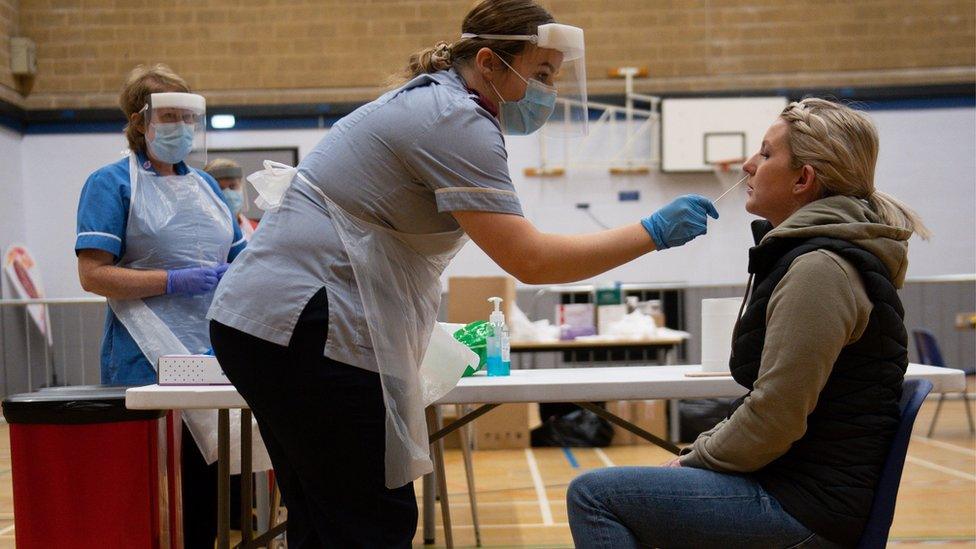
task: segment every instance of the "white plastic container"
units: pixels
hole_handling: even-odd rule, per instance
[[[729,373],[729,363],[732,341],[732,334],[742,302],[742,298],[731,298],[707,299],[702,300],[702,346],[701,353],[702,371],[719,374]]]
[[[158,359],[158,385],[231,385],[214,356],[206,355],[164,355]]]

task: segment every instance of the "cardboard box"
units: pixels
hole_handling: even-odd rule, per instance
[[[530,438],[530,405],[526,403],[506,403],[496,408],[460,429],[454,431],[443,438],[445,449],[460,449],[460,431],[468,428],[468,435],[476,450],[529,448]],[[446,425],[457,419],[456,406],[440,406],[442,425]],[[476,410],[481,405],[469,405],[468,412]]]
[[[511,317],[511,306],[516,301],[515,280],[510,276],[490,276],[488,277],[450,277],[448,281],[447,314],[447,321],[453,323],[461,323],[466,324],[481,320],[487,321],[493,308],[492,304],[488,302],[488,298],[497,296],[503,299],[502,308],[508,321]]]
[[[528,448],[530,444],[529,427],[529,403],[506,403],[490,411],[473,422],[474,446],[476,450],[497,449],[509,449]]]
[[[667,400],[637,400],[635,401],[617,401],[607,402],[606,407],[608,411],[663,439],[668,439]],[[626,445],[651,444],[631,432],[614,425],[614,436],[611,444],[615,446]]]

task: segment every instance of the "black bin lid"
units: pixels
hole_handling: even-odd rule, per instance
[[[89,385],[45,388],[31,393],[25,393],[8,396],[2,403],[3,415],[8,423],[31,424],[87,424],[159,419],[165,415],[166,410],[130,410],[125,407],[125,391],[129,386],[95,386]]]

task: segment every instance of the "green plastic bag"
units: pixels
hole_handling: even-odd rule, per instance
[[[486,321],[476,321],[458,330],[453,334],[455,339],[466,346],[477,354],[479,358],[479,362],[476,366],[468,365],[461,377],[468,377],[479,371],[485,367],[487,360],[487,349],[486,340],[493,332],[491,325]]]

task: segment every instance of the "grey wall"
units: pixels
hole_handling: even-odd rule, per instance
[[[73,385],[98,384],[100,380],[100,349],[105,313],[105,304],[56,305],[48,306],[53,342],[50,346],[27,316],[24,308],[19,306],[0,307],[0,396],[24,392],[50,385]]]
[[[916,328],[924,328],[933,332],[938,341],[944,358],[949,366],[960,368],[976,366],[976,329],[956,329],[955,324],[956,313],[969,312],[976,312],[976,285],[972,282],[909,282],[900,293],[906,312],[905,324],[909,331]],[[916,361],[918,357],[912,342],[911,360]]]

